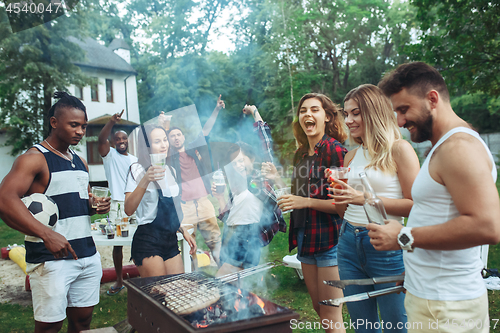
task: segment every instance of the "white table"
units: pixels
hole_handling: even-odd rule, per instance
[[[137,229],[137,225],[131,224],[133,225],[129,225],[129,237],[118,237],[116,236],[112,239],[108,239],[107,236],[102,234],[100,230],[92,230],[91,234],[93,238],[95,244],[101,246],[131,246],[132,241],[134,233]],[[181,241],[181,254],[183,261],[184,265],[184,269],[186,273],[191,273],[191,260],[189,252],[190,248],[189,243],[184,240],[183,235],[177,232],[177,237],[178,241]],[[189,232],[192,233],[193,229],[190,229]]]

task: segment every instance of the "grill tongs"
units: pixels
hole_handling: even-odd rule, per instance
[[[390,294],[395,293],[401,292],[405,290],[403,286],[395,286],[379,290],[366,292],[340,298],[325,300],[318,302],[324,305],[339,307],[342,303],[350,302],[359,301]],[[388,283],[400,282],[404,281],[404,275],[400,275],[396,276],[380,277],[375,278],[351,280],[341,280],[323,281],[327,285],[343,289],[349,285],[368,285]]]

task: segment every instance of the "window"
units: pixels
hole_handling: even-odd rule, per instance
[[[87,144],[87,161],[89,165],[96,165],[103,164],[102,158],[99,153],[98,148],[97,136],[99,135],[102,126],[91,125],[87,127],[86,135],[87,139],[86,146]]]
[[[95,83],[91,84],[91,97],[92,101],[99,101],[98,94],[98,80],[97,78],[93,78],[93,81],[94,79]]]
[[[84,88],[75,86],[75,94],[74,96],[81,100],[83,100],[83,89]]]
[[[106,79],[106,101],[112,103],[113,101],[113,84],[112,86],[113,81],[110,79]]]

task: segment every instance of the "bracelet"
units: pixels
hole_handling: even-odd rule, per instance
[[[182,235],[184,231],[182,227],[179,227],[178,232],[180,232]]]

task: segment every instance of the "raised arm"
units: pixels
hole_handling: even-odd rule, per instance
[[[124,111],[122,109],[121,113],[117,113],[113,115],[103,128],[99,134],[98,139],[98,148],[99,154],[103,157],[107,155],[109,153],[110,149],[110,144],[108,139],[111,133],[112,129],[115,124],[121,120],[121,117]]]
[[[258,110],[255,105],[245,105],[243,109],[243,113],[247,115],[252,115],[254,119],[255,122],[262,121],[264,121],[263,120]]]
[[[65,237],[39,222],[31,214],[21,200],[24,195],[34,193],[43,193],[46,186],[41,183],[40,179],[47,178],[46,181],[48,182],[49,173],[47,165],[42,154],[36,151],[31,150],[17,158],[10,172],[5,177],[0,185],[0,216],[5,223],[10,227],[27,235],[34,236],[41,238],[44,242],[45,247],[53,254],[55,258],[62,258],[67,256],[68,252],[72,254],[73,258],[78,259],[71,246]]]
[[[223,100],[221,100],[221,95],[219,95],[217,102],[217,104],[211,115],[205,124],[202,131],[204,136],[208,136],[212,129],[214,125],[219,112],[222,108],[225,108],[225,104]]]

